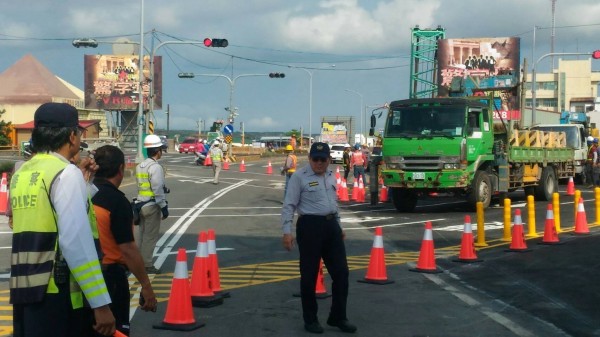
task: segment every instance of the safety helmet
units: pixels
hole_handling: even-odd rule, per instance
[[[288,144],[287,146],[286,144],[285,151],[293,151],[293,147],[292,146]]]
[[[151,135],[147,135],[144,140],[144,148],[155,148],[162,147],[162,142],[159,136],[152,134]]]
[[[593,143],[597,143],[596,144],[600,141],[599,140],[598,138],[594,138]]]
[[[595,137],[589,136],[587,138],[587,142],[591,142],[589,143],[593,142],[594,138]]]
[[[355,149],[357,150],[361,148],[361,145],[358,143],[357,142],[354,146],[354,150]]]
[[[207,142],[207,140],[205,139],[201,141],[203,142],[201,143],[206,144]]]
[[[218,140],[214,140],[212,144],[212,146],[216,146],[220,145],[220,142]]]

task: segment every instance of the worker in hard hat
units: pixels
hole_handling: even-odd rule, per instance
[[[349,144],[345,144],[344,147],[343,158],[344,178],[347,181],[350,170],[350,162],[352,154],[351,151],[351,145]]]
[[[219,174],[222,168],[223,158],[224,157],[223,152],[220,147],[220,142],[216,139],[212,144],[212,146],[209,152],[212,161],[213,175],[213,184],[217,185],[219,182]]]
[[[154,249],[159,238],[159,230],[161,221],[169,217],[168,204],[165,194],[169,192],[165,185],[165,175],[163,167],[157,162],[162,158],[163,145],[161,139],[157,136],[152,134],[146,136],[144,140],[144,148],[146,149],[148,158],[136,166],[136,175],[138,190],[135,206],[139,211],[139,226],[138,245],[143,257],[145,267],[147,274],[159,274],[160,270],[155,267],[152,260]]]
[[[285,188],[284,193],[284,198],[287,191],[287,188],[289,180],[292,175],[296,170],[297,164],[297,158],[294,153],[294,149],[292,145],[288,144],[285,148],[286,158],[283,166],[281,170],[282,175],[286,176]]]
[[[589,136],[587,137],[588,151],[587,158],[585,166],[585,183],[587,184],[587,188],[591,188],[594,187],[594,182],[593,171],[594,165],[597,161],[597,156],[598,142],[594,143],[594,137]]]

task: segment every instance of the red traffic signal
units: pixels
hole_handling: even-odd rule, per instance
[[[595,50],[592,54],[592,58],[596,59],[600,59],[600,50]]]
[[[270,73],[269,76],[271,78],[284,78],[285,76],[285,74],[283,73]]]
[[[203,42],[206,47],[227,47],[228,45],[228,40],[226,39],[218,39],[212,38],[214,39],[209,38],[205,38]]]

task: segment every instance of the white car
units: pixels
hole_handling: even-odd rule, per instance
[[[350,145],[348,144],[332,144],[330,148],[330,155],[332,159],[332,163],[343,163],[343,156],[344,148],[346,147],[350,147]]]

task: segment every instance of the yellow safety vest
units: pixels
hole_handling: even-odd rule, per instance
[[[10,286],[11,303],[16,304],[38,303],[42,301],[45,293],[58,293],[58,288],[54,281],[53,270],[58,244],[58,236],[57,219],[50,200],[50,188],[55,178],[68,164],[53,155],[45,154],[37,154],[20,168],[12,177],[10,188],[10,200],[13,212],[13,231]],[[72,272],[83,273],[88,268],[99,265],[99,260],[95,260],[70,271],[70,286],[71,300],[73,308],[79,308],[83,306],[83,295]],[[88,217],[98,252],[99,245],[97,225],[91,201],[88,197]]]
[[[292,160],[292,164],[290,168],[288,168],[287,173],[290,174],[295,172],[296,171],[297,163],[297,159],[296,155],[292,154],[288,155],[290,156]]]
[[[136,167],[136,177],[138,185],[138,195],[143,197],[154,198],[155,194],[152,189],[151,182],[150,184],[149,168],[153,165],[158,163],[152,159],[153,163],[149,163],[149,164],[143,167],[142,166],[143,163]]]

